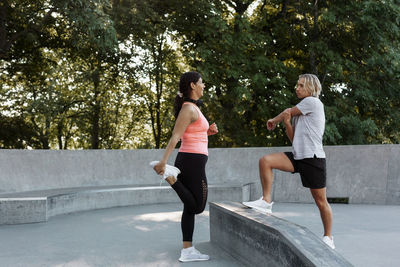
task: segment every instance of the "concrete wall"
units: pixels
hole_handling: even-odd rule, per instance
[[[160,159],[164,150],[79,150],[71,151],[49,150],[0,150],[0,193],[6,193],[72,187],[112,185],[153,185],[159,183],[159,178],[148,165],[150,161]],[[348,197],[350,203],[387,204],[393,204],[400,205],[400,145],[364,145],[362,146],[326,146],[328,175],[327,190],[328,197]],[[218,148],[210,149],[207,167],[207,176],[210,184],[237,183],[244,184],[254,182],[258,185],[253,193],[253,199],[261,196],[261,189],[258,172],[258,159],[265,154],[291,150],[287,147],[267,148],[232,148],[226,149]],[[299,175],[277,171],[273,191],[273,197],[275,201],[286,202],[312,202],[311,196],[308,189],[302,187]],[[171,155],[169,164],[173,164],[177,150]]]

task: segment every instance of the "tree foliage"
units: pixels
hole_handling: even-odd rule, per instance
[[[195,1],[129,0],[47,0],[31,1],[4,0],[0,5],[0,148],[56,148],[60,149],[97,148],[117,149],[128,148],[159,148],[166,145],[174,124],[172,109],[180,74],[191,69],[201,73],[206,84],[204,113],[210,121],[218,123],[220,134],[210,137],[210,145],[222,147],[290,145],[283,128],[279,127],[273,132],[267,132],[265,122],[284,109],[297,103],[294,86],[300,73],[314,73],[320,78],[323,88],[322,96],[327,120],[324,143],[332,145],[349,144],[399,143],[400,111],[400,56],[398,52],[400,36],[400,6],[398,1],[354,0],[349,1],[239,0],[199,0]]]

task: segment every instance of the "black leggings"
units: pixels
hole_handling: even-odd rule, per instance
[[[181,173],[177,176],[177,182],[171,186],[176,192],[184,205],[181,221],[181,227],[184,241],[192,242],[193,233],[194,231],[195,215],[203,212],[206,206],[208,190],[207,184],[207,180],[205,172],[205,167],[208,157],[207,155],[201,154],[179,152],[175,161],[175,166],[180,169]]]

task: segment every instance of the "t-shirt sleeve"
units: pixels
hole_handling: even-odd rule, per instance
[[[315,102],[313,98],[314,97],[306,97],[295,106],[300,110],[300,112],[304,115],[306,115],[314,111],[315,106]]]

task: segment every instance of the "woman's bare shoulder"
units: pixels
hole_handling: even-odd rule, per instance
[[[197,110],[196,109],[194,105],[190,103],[188,103],[183,105],[180,112],[182,112],[186,116],[191,118],[191,121],[193,121],[197,120],[198,116]]]

